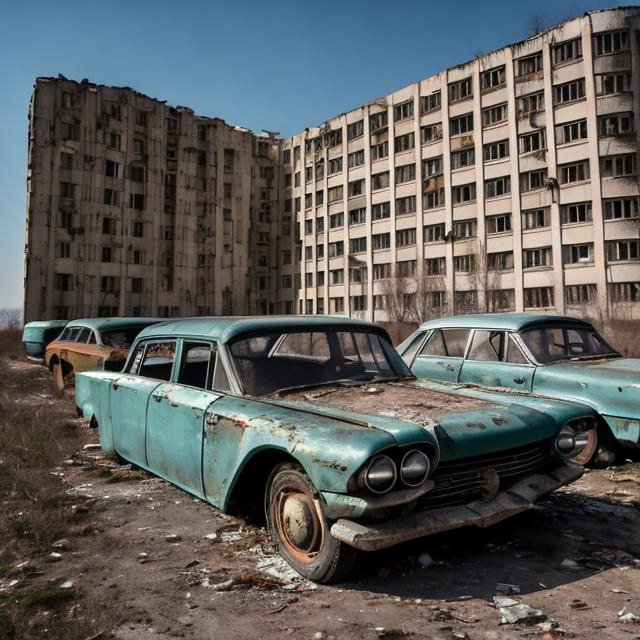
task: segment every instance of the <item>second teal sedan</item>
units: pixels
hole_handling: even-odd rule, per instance
[[[508,313],[448,317],[426,322],[397,349],[414,374],[421,378],[439,381],[452,393],[464,395],[483,387],[517,397],[524,394],[568,400],[595,409],[599,414],[599,426],[577,460],[584,464],[590,462],[601,466],[613,463],[624,447],[640,449],[640,360],[624,358],[586,321],[570,317],[521,313]]]

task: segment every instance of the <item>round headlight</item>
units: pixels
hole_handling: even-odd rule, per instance
[[[396,465],[387,455],[378,455],[372,459],[365,471],[364,476],[364,481],[368,489],[373,492],[378,494],[387,492],[392,488],[395,483],[397,475]]]
[[[421,451],[415,449],[407,452],[402,461],[400,471],[400,475],[404,483],[409,486],[414,487],[423,483],[429,473],[430,467],[429,458]]]
[[[563,426],[555,440],[555,447],[559,454],[564,457],[569,457],[574,455],[576,447],[577,433],[575,429],[568,425]]]

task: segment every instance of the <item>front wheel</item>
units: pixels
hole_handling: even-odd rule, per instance
[[[265,494],[265,510],[271,535],[278,548],[279,552],[294,569],[304,577],[319,583],[328,583],[337,581],[352,568],[356,555],[356,550],[333,537],[330,532],[330,526],[321,503],[317,497],[317,491],[305,473],[299,466],[289,463],[285,463],[277,466],[270,475]]]

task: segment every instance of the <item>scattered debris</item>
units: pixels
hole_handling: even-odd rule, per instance
[[[570,559],[567,559],[563,560],[560,566],[565,569],[572,570],[579,570],[580,568],[580,564],[575,561]]]
[[[533,623],[544,621],[547,617],[541,610],[535,609],[524,603],[522,603],[517,599],[512,598],[505,596],[494,596],[493,601],[495,606],[501,615],[501,619],[500,624],[512,624],[520,622]]]
[[[150,560],[149,555],[147,552],[142,552],[138,554],[138,561],[140,564],[144,564]]]
[[[309,590],[317,590],[316,584],[304,578],[299,574],[282,558],[278,555],[272,556],[263,556],[256,565],[257,570],[268,575],[278,579],[284,583],[283,589],[300,591]]]
[[[174,543],[179,542],[183,539],[182,538],[179,534],[174,533],[170,533],[170,534],[165,535],[165,540],[170,543]]]
[[[101,448],[100,444],[98,443],[88,443],[83,446],[83,450],[86,451],[93,451],[100,450]]]
[[[216,540],[218,537],[217,533],[210,533],[205,535],[205,539],[210,540]]]
[[[626,608],[622,608],[617,614],[619,622],[624,623],[633,623],[640,624],[640,616],[626,610]]]
[[[58,586],[62,589],[70,589],[74,586],[74,582],[70,580],[66,580]]]

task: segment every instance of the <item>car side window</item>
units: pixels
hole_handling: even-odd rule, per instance
[[[174,361],[175,361],[176,345],[176,341],[164,341],[160,342],[152,342],[148,343],[139,368],[139,375],[143,377],[168,381],[170,380]]]
[[[87,341],[88,344],[97,344],[96,337],[94,331],[91,331],[89,337],[89,338]]]
[[[414,339],[410,344],[403,354],[402,357],[407,366],[411,366],[413,360],[423,341],[425,336],[425,332],[420,332]]]
[[[87,328],[82,328],[79,333],[76,337],[76,342],[81,343],[87,343],[88,337],[89,339],[90,330]]]
[[[58,338],[59,341],[68,341],[71,330],[70,328],[65,328]]]
[[[214,373],[214,377],[212,386],[213,390],[229,393],[231,392],[230,385],[226,370],[223,362],[221,358],[217,356],[216,360],[216,364]]]
[[[216,352],[210,343],[185,342],[183,344],[180,371],[177,382],[185,385],[202,389],[206,389],[210,387],[210,382],[215,365],[216,357]]]
[[[130,364],[127,370],[127,372],[133,375],[138,375],[139,373],[140,366],[144,352],[145,346],[146,346],[144,342],[138,345],[130,361]]]
[[[519,345],[514,340],[513,336],[509,336],[507,346],[506,361],[510,363],[517,364],[529,364],[521,349]]]
[[[463,357],[466,347],[470,331],[465,329],[444,329],[435,331],[419,355],[429,356]]]
[[[503,361],[505,332],[501,331],[481,330],[476,330],[474,336],[468,358],[469,360],[490,361]]]

